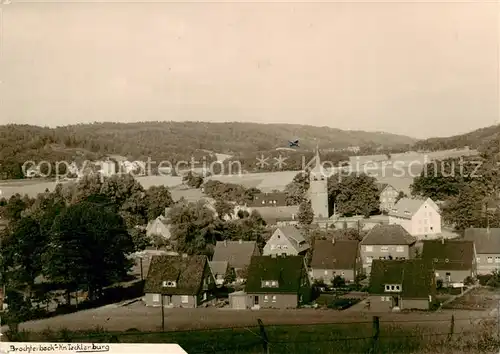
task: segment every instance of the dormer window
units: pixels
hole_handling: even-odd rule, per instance
[[[397,209],[392,209],[393,214],[394,213],[397,213]]]
[[[386,284],[385,287],[385,291],[388,292],[400,292],[401,290],[401,285],[399,284]]]
[[[438,258],[434,258],[434,262],[437,263],[438,262]]]
[[[276,280],[265,280],[267,281],[262,281],[261,286],[264,288],[277,288],[278,286],[278,281]]]
[[[165,287],[176,287],[176,282],[174,281],[163,281],[162,286]]]

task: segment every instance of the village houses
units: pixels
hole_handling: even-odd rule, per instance
[[[163,255],[153,256],[145,283],[144,288],[144,301],[147,306],[155,306],[193,308],[199,307],[202,304],[213,300],[212,292],[215,286],[215,281],[209,266],[208,257],[199,255],[191,256],[185,254],[176,256],[170,255]]]
[[[409,234],[401,225],[376,225],[370,230],[360,243],[360,250],[363,267],[365,273],[368,277],[370,275],[372,262],[377,259],[388,260],[403,260],[413,258],[416,239]]]
[[[211,263],[218,273],[222,266],[214,262],[228,262],[228,269],[233,268],[236,274],[236,282],[242,282],[247,278],[245,273],[250,263],[252,255],[253,256],[261,255],[257,243],[254,241],[242,241],[244,240],[232,241],[225,240],[223,241],[218,241],[215,246],[214,252]],[[222,274],[216,273],[223,277]]]
[[[453,240],[445,240],[444,238],[440,240],[427,240],[423,241],[422,259],[426,261],[434,264],[435,274],[437,280],[443,281],[443,286],[457,286],[462,287],[465,280],[469,277],[475,278],[476,274],[476,253],[473,241],[451,239]]]
[[[270,256],[253,256],[251,262],[248,272],[248,278],[245,287],[245,291],[240,297],[245,299],[245,307],[254,309],[267,308],[285,309],[292,308],[296,308],[302,304],[310,302],[311,290],[311,285],[306,266],[304,257],[300,256],[290,256],[285,254],[278,256],[274,254]],[[233,303],[232,307],[238,307],[238,305]],[[233,301],[238,301],[233,295]]]
[[[300,229],[294,226],[283,226],[277,228],[265,245],[263,249],[263,255],[274,255],[272,254],[280,255],[284,254],[291,255],[304,255],[310,247],[309,243],[306,240]]]
[[[430,239],[435,238],[441,234],[441,216],[439,208],[430,198],[424,199],[401,198],[396,204],[389,213],[389,224],[402,225],[412,236],[416,236],[419,240],[424,239]]]
[[[466,240],[474,242],[476,254],[477,272],[479,274],[490,274],[494,271],[500,269],[500,228],[467,228],[464,233],[464,240]]]
[[[378,312],[397,310],[407,310],[412,309],[429,310],[436,293],[436,280],[432,263],[426,262],[420,259],[413,259],[409,260],[374,260],[372,264],[369,291],[370,295],[369,300],[369,306],[370,310]]]
[[[394,208],[395,202],[399,192],[392,186],[390,184],[386,183],[377,183],[377,186],[379,190],[380,195],[380,208],[379,206],[380,211],[389,212]]]
[[[314,243],[314,248],[310,265],[312,279],[322,281],[326,284],[332,284],[333,280],[336,276],[340,276],[347,282],[354,282],[357,276],[361,271],[362,267],[359,255],[359,242],[355,240],[336,240],[332,236],[332,240],[316,240]]]

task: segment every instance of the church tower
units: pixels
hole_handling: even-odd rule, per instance
[[[325,173],[323,173],[319,153],[319,149],[317,145],[316,149],[315,160],[315,166],[311,169],[310,174],[310,179],[309,196],[314,214],[314,219],[325,219],[329,217],[329,209],[328,194],[327,177]]]

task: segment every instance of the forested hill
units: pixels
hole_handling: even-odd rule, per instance
[[[197,158],[204,156],[214,159],[212,152],[236,155],[251,152],[269,151],[281,147],[287,147],[288,141],[295,138],[300,139],[301,148],[311,149],[319,142],[322,149],[343,148],[350,146],[400,148],[416,142],[411,138],[392,134],[360,131],[345,131],[333,128],[298,125],[280,124],[187,122],[140,122],[136,123],[104,123],[82,124],[53,128],[24,125],[8,125],[0,126],[0,178],[19,178],[17,165],[27,160],[41,160],[98,159],[110,154],[120,155],[132,160],[142,160],[150,157],[154,160],[179,160],[189,159],[193,154]]]
[[[481,150],[495,140],[500,142],[500,124],[495,125],[479,129],[468,133],[449,137],[433,138],[418,141],[414,146],[415,149],[420,150],[432,151],[453,149],[468,146],[472,149],[477,149]]]

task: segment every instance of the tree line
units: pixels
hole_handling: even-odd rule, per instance
[[[453,226],[456,230],[461,231],[470,227],[500,227],[499,191],[500,193],[499,146],[498,141],[491,140],[483,145],[480,156],[462,159],[456,158],[429,163],[419,176],[414,179],[411,189],[414,196],[431,198],[435,201],[442,201],[442,216],[445,223]]]
[[[412,139],[398,135],[363,132],[348,132],[331,128],[283,124],[267,125],[252,123],[156,122],[140,122],[136,123],[104,123],[82,124],[53,128],[24,125],[0,125],[0,179],[16,179],[24,177],[22,167],[25,161],[74,161],[97,160],[109,155],[120,155],[131,161],[147,161],[148,157],[155,161],[170,161],[174,166],[177,161],[189,161],[193,156],[198,161],[204,160],[210,163],[216,161],[215,153],[223,153],[240,156],[246,169],[255,168],[255,152],[271,152],[280,147],[287,147],[289,141],[300,131],[300,139],[306,150],[313,150],[317,138],[322,141],[322,148],[341,148],[353,145],[362,146],[367,145],[392,147],[412,143]]]

